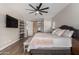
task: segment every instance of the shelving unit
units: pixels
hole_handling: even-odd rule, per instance
[[[22,20],[20,20],[19,28],[20,30],[20,39],[24,39],[24,21]]]

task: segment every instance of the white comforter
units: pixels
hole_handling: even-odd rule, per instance
[[[53,35],[49,33],[36,33],[34,37],[32,38],[31,42],[30,42],[27,50],[28,52],[32,49],[45,48],[57,48],[57,50],[59,46],[59,48],[62,47],[66,47],[64,48],[72,47],[72,39],[71,38],[63,37],[59,37],[55,35]]]

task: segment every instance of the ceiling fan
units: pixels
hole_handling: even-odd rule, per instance
[[[29,9],[25,9],[31,11],[30,13],[29,11],[30,14],[35,13],[36,16],[38,14],[43,15],[43,13],[47,13],[49,12],[45,10],[49,9],[49,7],[42,8],[40,7],[44,4],[40,3],[39,5],[35,7],[30,4],[29,5],[32,9],[33,7],[33,10]]]

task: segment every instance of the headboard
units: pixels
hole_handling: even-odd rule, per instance
[[[64,29],[72,31],[74,31],[74,32],[72,36],[72,38],[76,38],[77,39],[78,38],[79,40],[79,30],[74,28],[74,27],[66,25],[63,25],[58,28],[63,29]]]

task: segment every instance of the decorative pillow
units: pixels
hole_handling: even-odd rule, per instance
[[[58,36],[62,36],[65,31],[66,30],[58,29],[60,28],[56,29],[51,33]]]
[[[63,34],[62,36],[67,37],[71,37],[72,36],[74,31],[66,30]]]

